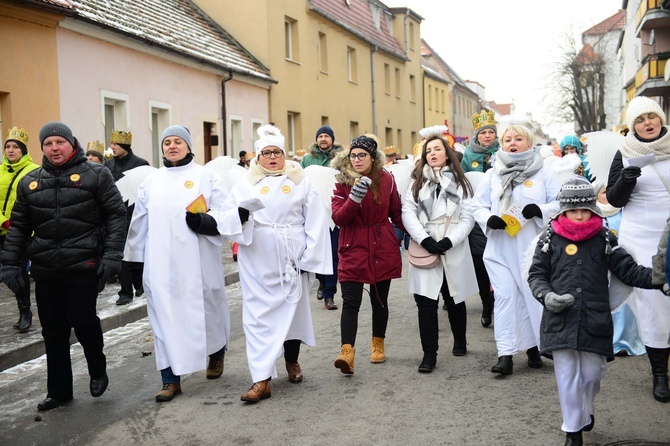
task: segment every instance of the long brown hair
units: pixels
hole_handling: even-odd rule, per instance
[[[415,180],[412,189],[414,200],[418,202],[418,195],[426,180],[423,174],[424,166],[428,164],[427,161],[426,148],[429,143],[435,140],[441,141],[445,150],[447,157],[447,161],[446,165],[450,167],[450,169],[454,175],[454,178],[457,184],[464,192],[463,194],[464,198],[473,196],[474,194],[472,187],[465,174],[461,166],[461,162],[456,152],[442,136],[438,135],[431,135],[423,143],[421,157],[415,164],[410,177]]]

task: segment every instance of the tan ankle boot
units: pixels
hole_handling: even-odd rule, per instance
[[[257,402],[263,399],[270,398],[271,396],[270,378],[266,379],[266,380],[254,383],[250,389],[245,393],[241,397],[241,401],[253,402]]]
[[[382,363],[386,361],[384,342],[384,338],[376,337],[372,337],[371,348],[372,353],[371,354],[371,359],[370,359],[372,363]]]
[[[221,359],[215,360],[209,359],[208,368],[207,366],[206,375],[207,379],[215,379],[219,378],[222,374],[224,369],[224,357],[219,358]]]
[[[181,393],[181,388],[180,383],[175,383],[173,384],[163,384],[162,388],[155,397],[155,402],[165,402],[170,401],[177,395]]]
[[[289,382],[294,383],[298,383],[302,382],[303,378],[303,374],[302,373],[301,368],[298,362],[294,362],[292,363],[286,362],[286,369],[288,373]]]
[[[341,372],[345,374],[354,374],[354,364],[355,348],[350,344],[344,344],[341,348],[341,353],[336,359],[334,363],[335,367],[340,369]]]

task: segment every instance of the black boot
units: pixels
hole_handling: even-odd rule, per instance
[[[420,336],[422,348],[424,354],[423,359],[419,367],[419,372],[424,373],[428,373],[432,371],[435,366],[438,347],[438,340],[439,336],[437,308],[439,301],[430,299],[426,297],[414,294],[414,297],[417,304]]]
[[[528,358],[528,366],[531,368],[543,368],[543,363],[539,351],[537,347],[532,347],[526,351]]]
[[[670,352],[670,348],[661,349],[645,346],[651,365],[653,378],[653,395],[656,400],[660,402],[670,402],[670,391],[668,383],[668,355]]]
[[[570,432],[566,433],[566,439],[565,446],[579,446],[583,445],[582,432],[583,431],[579,431],[577,432]]]
[[[456,305],[452,297],[450,296],[444,300],[447,306],[448,316],[454,341],[452,352],[453,356],[465,356],[467,353],[466,330],[467,322],[467,311],[464,301]]]
[[[491,325],[493,312],[494,302],[493,292],[490,289],[485,291],[480,291],[480,296],[483,306],[481,319],[480,321],[483,327],[488,327]]]
[[[513,372],[513,360],[511,355],[507,355],[503,356],[500,356],[496,365],[493,366],[491,370],[492,373],[498,373],[504,375],[511,375]]]
[[[17,295],[16,298],[20,314],[19,320],[13,327],[19,331],[19,333],[24,333],[28,332],[32,324],[32,317],[33,315],[30,309],[30,292],[27,285],[24,290],[21,291],[22,295]]]

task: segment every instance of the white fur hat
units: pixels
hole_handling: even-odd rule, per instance
[[[633,131],[634,122],[640,115],[647,113],[655,113],[660,117],[662,126],[666,124],[666,116],[659,104],[659,103],[647,97],[639,96],[631,100],[626,111],[626,117],[625,121],[629,131]]]
[[[261,151],[268,146],[275,146],[281,149],[285,154],[285,139],[278,127],[267,124],[260,127],[257,131],[259,138],[254,144],[256,156],[260,155]]]

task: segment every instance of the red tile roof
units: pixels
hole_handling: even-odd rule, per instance
[[[620,30],[624,28],[626,19],[625,10],[619,10],[617,13],[590,28],[582,33],[582,35],[602,35],[614,30]]]
[[[578,65],[587,65],[596,63],[600,61],[600,55],[595,51],[591,45],[587,43],[582,48],[579,53],[575,58],[574,63]]]
[[[375,45],[381,50],[403,60],[408,60],[407,56],[394,36],[388,26],[387,19],[393,18],[389,8],[378,1],[357,0],[308,0],[309,7],[313,11],[347,30],[370,44]],[[373,14],[373,8],[378,16],[379,27],[377,27]]]

